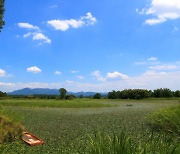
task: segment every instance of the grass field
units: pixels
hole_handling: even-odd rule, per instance
[[[89,136],[98,132],[102,132],[106,134],[119,134],[122,130],[126,130],[127,134],[136,142],[143,137],[149,136],[150,129],[145,123],[145,118],[151,113],[155,111],[177,105],[179,104],[179,100],[111,100],[103,99],[99,100],[89,99],[77,99],[69,101],[49,100],[0,100],[0,105],[4,106],[5,108],[9,109],[23,117],[22,122],[25,127],[25,130],[30,132],[36,135],[45,141],[45,145],[36,147],[30,147],[25,144],[20,140],[11,143],[1,144],[0,147],[0,153],[6,153],[10,154],[17,153],[59,153],[63,152],[68,153],[74,153],[78,151],[81,153],[85,152]],[[174,139],[178,138],[178,136],[174,136]]]

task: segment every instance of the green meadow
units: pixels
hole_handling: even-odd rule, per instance
[[[164,127],[161,131],[161,126],[157,126],[158,116],[160,117],[163,115],[157,115],[157,111],[159,113],[164,110],[169,110],[169,108],[177,108],[180,103],[178,99],[166,100],[168,99],[156,99],[134,100],[115,100],[101,99],[97,100],[93,99],[86,99],[65,100],[42,100],[28,99],[20,100],[10,99],[0,100],[0,104],[6,111],[11,113],[11,116],[18,115],[20,121],[25,131],[31,132],[46,142],[41,146],[31,147],[27,145],[19,139],[11,142],[5,142],[0,145],[0,153],[8,154],[21,153],[45,153],[43,154],[50,153],[121,153],[123,148],[124,153],[143,153],[142,148],[145,153],[149,153],[148,148],[153,153],[153,149],[157,148],[156,153],[180,153],[179,142],[179,127],[175,127],[176,131],[171,130],[171,132],[166,131]],[[156,114],[154,121],[151,123],[153,114]],[[174,123],[178,122],[179,118],[178,117]],[[132,149],[132,145],[137,148]],[[165,149],[165,151],[161,151],[160,149]],[[121,150],[117,149],[122,146]],[[156,124],[154,129],[153,124]],[[173,116],[169,117],[173,119]],[[175,148],[174,145],[178,145]],[[148,147],[144,150],[143,148]],[[162,126],[163,122],[161,122]]]

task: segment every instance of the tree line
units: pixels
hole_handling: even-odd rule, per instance
[[[141,99],[154,97],[155,98],[167,98],[176,97],[180,97],[180,90],[172,91],[170,89],[166,88],[161,88],[159,89],[152,90],[140,89],[127,89],[120,91],[116,91],[114,90],[105,95],[102,96],[100,93],[96,93],[95,95],[86,97],[87,98],[99,99],[103,98],[114,99]],[[60,88],[59,91],[59,95],[44,95],[39,94],[24,96],[26,95],[7,95],[7,93],[3,92],[0,91],[0,98],[7,97],[18,99],[24,98],[27,99],[63,99],[70,100],[78,97],[74,95],[72,94],[68,94],[67,96],[67,90],[64,88]],[[77,98],[85,98],[83,97],[85,96],[81,95]]]
[[[140,99],[153,97],[158,98],[163,98],[180,97],[180,90],[174,91],[169,90],[171,89],[165,88],[159,88],[161,89],[156,89],[152,91],[153,90],[139,89],[126,89],[121,91],[117,91],[113,90],[113,91],[108,93],[108,99]]]

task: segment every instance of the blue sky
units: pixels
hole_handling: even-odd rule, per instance
[[[26,87],[35,88],[59,88],[63,87],[70,91],[91,91],[104,92],[129,88],[146,88],[144,89],[168,88],[175,90],[179,89],[180,83],[180,0],[136,0],[132,1],[128,0],[115,0],[111,1],[107,0],[102,1],[82,0],[39,0],[35,2],[31,0],[18,0],[14,1],[6,0],[5,7],[5,18],[6,24],[0,34],[0,90],[7,92]]]

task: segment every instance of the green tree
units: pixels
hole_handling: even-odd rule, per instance
[[[113,90],[113,91],[108,93],[108,99],[117,99],[118,98],[117,94],[115,90]]]
[[[5,9],[4,8],[4,4],[5,0],[0,0],[0,32],[2,28],[5,23],[3,19]]]
[[[67,90],[64,88],[60,88],[59,90],[60,94],[60,98],[63,99],[67,98],[66,97]]]
[[[79,98],[83,98],[84,97],[82,93],[79,97]]]
[[[7,93],[0,91],[0,97],[6,97],[7,95]]]
[[[180,90],[176,90],[174,93],[175,98],[176,97],[180,97]]]
[[[93,98],[96,99],[101,99],[101,94],[100,93],[96,93]]]
[[[153,96],[155,97],[159,97],[157,98],[162,97],[172,97],[173,95],[172,91],[170,89],[166,88],[159,88],[161,89],[155,89],[153,92]]]

